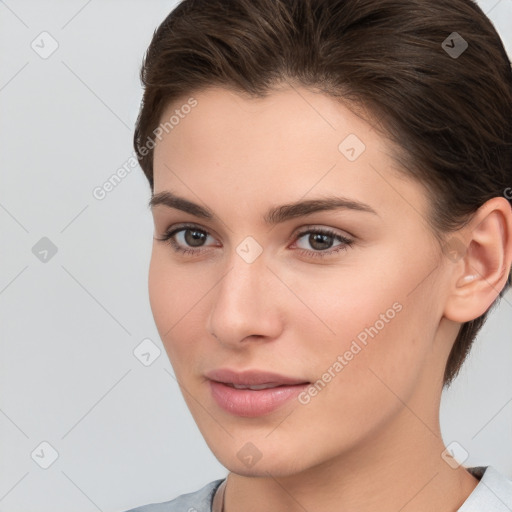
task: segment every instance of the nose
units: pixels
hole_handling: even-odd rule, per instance
[[[234,349],[240,349],[245,347],[245,342],[259,340],[269,340],[277,338],[281,330],[280,309],[278,305],[279,286],[280,282],[267,267],[267,262],[263,252],[255,261],[247,262],[234,251],[225,274],[215,288],[216,292],[212,296],[212,306],[207,326],[208,332],[213,333],[222,345]]]

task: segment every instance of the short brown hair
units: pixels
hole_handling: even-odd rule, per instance
[[[254,97],[262,97],[289,81],[321,91],[368,115],[367,120],[380,125],[380,131],[393,143],[395,159],[404,171],[425,185],[429,195],[431,210],[428,221],[436,235],[443,236],[460,228],[479,207],[490,198],[505,195],[512,203],[512,167],[512,72],[510,60],[492,23],[473,0],[251,0],[183,0],[156,29],[143,63],[140,76],[145,90],[134,134],[134,147],[153,193],[153,145],[149,146],[166,106],[179,98],[212,86],[220,86]],[[447,361],[443,383],[447,387],[457,375],[488,312],[462,325]]]

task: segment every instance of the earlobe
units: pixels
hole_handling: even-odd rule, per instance
[[[455,245],[452,241],[450,247],[457,247],[458,258],[453,258],[453,248],[445,253],[447,264],[452,265],[451,274],[453,283],[450,289],[445,309],[445,317],[451,320],[463,323],[477,318],[486,312],[496,299],[506,284],[508,279],[512,260],[512,210],[510,204],[504,197],[494,197],[478,209],[469,223],[461,229],[459,234],[450,240],[457,240]]]

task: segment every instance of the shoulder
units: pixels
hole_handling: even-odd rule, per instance
[[[211,505],[213,497],[217,489],[224,479],[220,479],[209,483],[200,489],[194,492],[181,495],[174,499],[166,502],[149,504],[126,511],[127,512],[211,512]]]
[[[480,480],[478,484],[457,512],[473,512],[477,510],[484,510],[487,512],[510,512],[512,509],[512,479],[498,471],[497,469],[491,466],[481,466],[472,468],[465,468]]]

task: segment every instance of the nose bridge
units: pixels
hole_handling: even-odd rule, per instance
[[[274,337],[278,329],[275,299],[271,283],[273,274],[267,269],[265,257],[249,239],[240,244],[233,252],[229,260],[226,273],[219,283],[210,315],[208,329],[224,342],[237,343],[247,337],[253,335]]]

